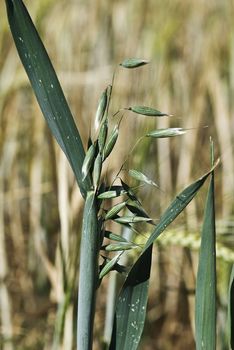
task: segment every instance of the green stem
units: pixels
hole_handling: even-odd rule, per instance
[[[87,194],[84,210],[81,242],[80,255],[79,289],[78,294],[78,311],[77,334],[77,349],[82,350],[92,350],[93,331],[95,308],[95,301],[98,278],[98,265],[99,239],[97,219],[97,212],[95,192],[90,190]]]

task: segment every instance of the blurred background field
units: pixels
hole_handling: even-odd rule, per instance
[[[92,130],[96,108],[100,94],[111,82],[114,69],[124,58],[137,57],[150,60],[151,64],[133,71],[117,70],[111,107],[113,113],[120,108],[138,104],[152,106],[175,117],[153,120],[127,113],[122,123],[120,139],[106,169],[106,177],[111,181],[137,138],[152,129],[170,126],[192,128],[186,135],[176,139],[143,142],[135,150],[130,159],[130,165],[144,172],[160,185],[161,191],[144,188],[139,194],[152,217],[157,219],[176,193],[208,170],[210,165],[209,137],[214,139],[216,156],[222,159],[216,173],[218,304],[218,349],[228,350],[226,322],[227,291],[230,268],[234,260],[234,197],[234,22],[234,3],[230,0],[164,0],[112,0],[33,0],[25,2],[49,53],[73,112],[85,145]],[[76,293],[80,231],[83,203],[67,161],[50,135],[18,57],[8,26],[4,2],[0,2],[0,241],[0,349],[51,349],[59,329],[64,328],[61,340],[61,349],[73,349],[75,341],[73,315],[76,310]],[[194,349],[194,291],[200,228],[205,199],[204,189],[183,215],[160,239],[155,249],[147,320],[141,350]],[[108,285],[107,277],[98,296],[95,336],[95,349],[101,349],[105,317],[105,307]],[[64,306],[66,310],[63,326],[60,313]],[[61,260],[61,248],[65,258]]]

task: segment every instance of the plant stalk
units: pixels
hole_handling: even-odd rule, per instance
[[[98,255],[100,242],[99,241],[97,218],[97,211],[96,200],[94,191],[89,191],[86,198],[84,210],[82,232],[80,252],[80,264],[79,279],[78,302],[77,338],[77,350],[91,350],[92,348],[95,307],[96,291],[98,283]]]

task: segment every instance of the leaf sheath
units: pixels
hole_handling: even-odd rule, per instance
[[[97,219],[97,210],[96,205],[95,194],[94,190],[87,193],[84,211],[80,253],[80,268],[79,279],[78,302],[78,312],[77,335],[77,341],[78,349],[87,350],[92,350],[93,329],[95,306],[95,300],[98,277],[98,258],[100,239],[99,239]]]

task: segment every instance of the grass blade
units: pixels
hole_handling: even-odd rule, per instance
[[[212,350],[216,350],[216,263],[215,240],[215,218],[214,195],[214,175],[212,174],[207,198],[202,231],[201,240],[201,244],[197,277],[196,290],[195,313],[195,323],[196,345],[196,349]]]
[[[234,264],[233,264],[230,278],[229,291],[229,306],[228,304],[229,310],[228,309],[229,313],[228,318],[229,325],[228,325],[230,337],[230,345],[231,349],[234,349]]]
[[[5,0],[7,9],[9,23],[11,30],[20,58],[28,76],[37,99],[43,114],[54,136],[67,157],[75,174],[78,183],[83,196],[85,196],[86,192],[90,187],[91,181],[88,176],[83,183],[81,170],[85,154],[82,142],[78,131],[57,77],[48,55],[42,42],[22,0]]]
[[[214,166],[210,171],[203,176],[180,193],[166,210],[162,216],[158,224],[147,241],[141,254],[133,266],[129,273],[118,298],[117,303],[111,343],[109,349],[112,350],[134,350],[138,348],[139,343],[143,329],[145,320],[145,316],[148,294],[148,287],[151,267],[152,245],[155,240],[184,209],[194,197],[202,186],[214,168]]]

